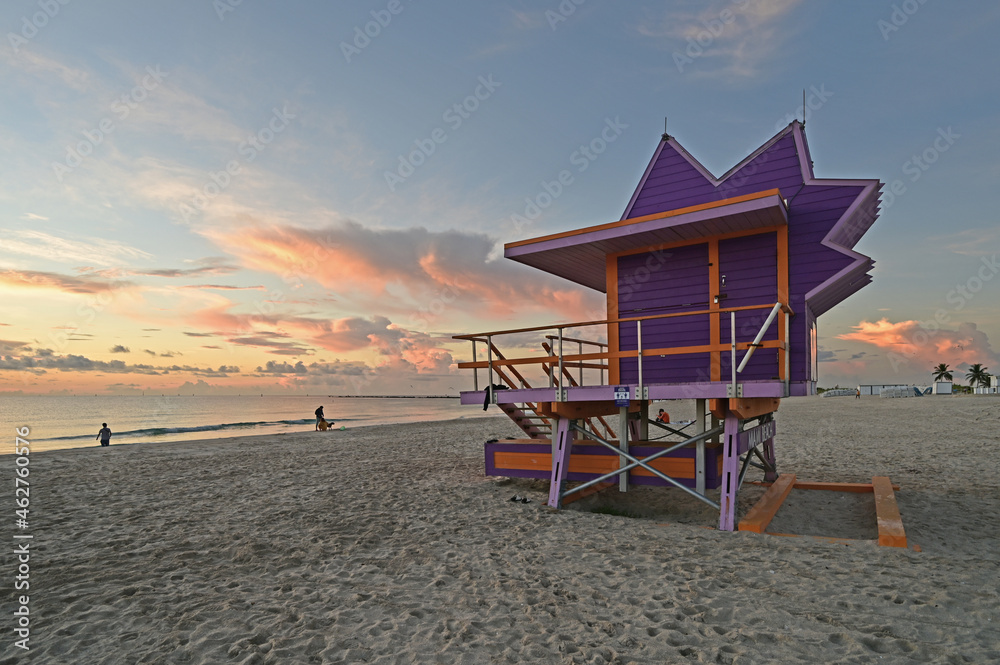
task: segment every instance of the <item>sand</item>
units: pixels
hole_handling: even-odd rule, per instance
[[[983,663],[1000,661],[999,529],[1000,491],[995,473],[1000,437],[1000,400],[985,396],[905,399],[804,398],[785,400],[778,415],[778,470],[811,480],[860,482],[884,474],[900,485],[897,496],[908,538],[922,550],[876,547],[872,498],[795,490],[769,530],[812,535],[793,537],[716,531],[717,513],[673,489],[594,496],[558,513],[543,506],[547,483],[488,478],[483,475],[482,441],[516,433],[506,417],[185,443],[129,445],[39,453],[31,456],[31,651],[13,647],[13,556],[5,557],[4,646],[0,663],[621,663]],[[609,504],[640,516],[632,518],[589,512]],[[741,493],[741,512],[764,490],[746,485]],[[684,418],[690,403],[669,406],[674,420]],[[14,542],[12,520],[4,520],[6,543]],[[511,503],[514,493],[530,497],[531,503]],[[13,457],[5,456],[3,467],[12,478]],[[856,539],[835,542],[814,535]]]

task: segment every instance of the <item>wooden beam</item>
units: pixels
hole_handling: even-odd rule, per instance
[[[777,411],[780,405],[780,398],[732,398],[724,399],[709,399],[709,408],[712,414],[721,419],[726,417],[726,412],[732,412],[739,418],[745,420]]]
[[[870,493],[874,491],[873,485],[869,483],[843,483],[829,482],[807,481],[796,481],[794,488],[796,489],[837,491],[859,493]],[[766,481],[745,481],[749,484],[764,486],[769,486],[773,483]],[[892,484],[892,489],[897,491],[900,489],[898,484]]]
[[[565,323],[506,330],[457,335],[453,335],[451,339],[485,341],[486,336],[497,336],[510,334],[542,331],[560,328],[564,329],[602,325],[612,323],[626,323],[641,320],[645,321],[652,320],[709,314],[713,310],[700,310],[684,312],[647,316]],[[775,303],[766,304],[741,306],[728,308],[721,308],[717,311],[723,313],[753,310],[771,310]],[[794,311],[782,303],[782,309],[794,315]]]
[[[729,410],[734,413],[741,419],[746,420],[777,411],[780,405],[780,398],[738,398],[729,400]]]
[[[730,344],[718,344],[680,347],[669,347],[643,350],[642,357],[650,357],[704,353],[716,350],[730,351]],[[638,358],[638,350],[628,350],[615,352],[603,352],[567,354],[563,356],[564,368],[568,363],[577,363],[592,360],[608,360],[612,361],[618,358]],[[493,368],[508,366],[536,364],[558,364],[558,355],[502,359],[493,359]],[[489,367],[489,361],[459,362],[458,367],[464,369]],[[778,348],[783,344],[778,340],[768,340],[760,343],[758,348]],[[737,350],[744,350],[750,347],[749,342],[737,343]],[[616,385],[618,381],[612,381],[609,385]],[[571,367],[579,367],[576,364]]]
[[[795,474],[781,474],[739,524],[738,531],[749,531],[757,533],[764,533],[769,524],[795,484]]]
[[[505,243],[504,248],[507,249],[589,233],[602,230],[621,227],[658,219],[662,219],[726,206],[743,202],[766,198],[770,196],[780,196],[780,189],[770,189],[763,191],[709,202],[658,213],[603,224],[524,240]]]
[[[887,477],[872,477],[872,485],[874,489],[878,530],[878,542],[880,546],[907,548],[907,541],[897,503],[894,496],[892,485]]]
[[[539,402],[537,409],[539,413],[552,417],[563,417],[573,419],[579,419],[618,414],[619,410],[613,399],[604,401],[570,402]],[[631,413],[639,412],[640,403],[636,401],[631,401],[629,409]]]

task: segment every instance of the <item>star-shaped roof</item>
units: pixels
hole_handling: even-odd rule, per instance
[[[507,244],[504,256],[604,292],[605,288],[605,254],[651,245],[717,235],[729,231],[788,224],[790,294],[794,307],[805,301],[816,317],[869,283],[873,260],[852,250],[877,217],[881,183],[876,179],[815,179],[802,123],[794,121],[724,175],[717,179],[672,137],[664,135],[620,221]]]

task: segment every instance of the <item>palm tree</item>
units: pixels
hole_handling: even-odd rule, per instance
[[[942,363],[933,369],[935,382],[942,381],[953,381],[953,376],[949,369],[949,365]]]
[[[978,385],[982,387],[987,387],[989,384],[989,374],[985,371],[989,368],[984,367],[979,363],[971,365],[966,377],[969,381],[970,388]]]

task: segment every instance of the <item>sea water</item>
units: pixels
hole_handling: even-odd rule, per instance
[[[321,405],[334,430],[362,426],[502,415],[495,407],[488,412],[477,406],[462,406],[457,398],[380,398],[254,395],[250,396],[157,395],[117,396],[0,396],[0,420],[13,443],[15,427],[29,427],[32,451],[99,446],[95,439],[102,424],[106,422],[113,433],[111,444],[179,441],[294,432],[315,431],[315,409]]]

